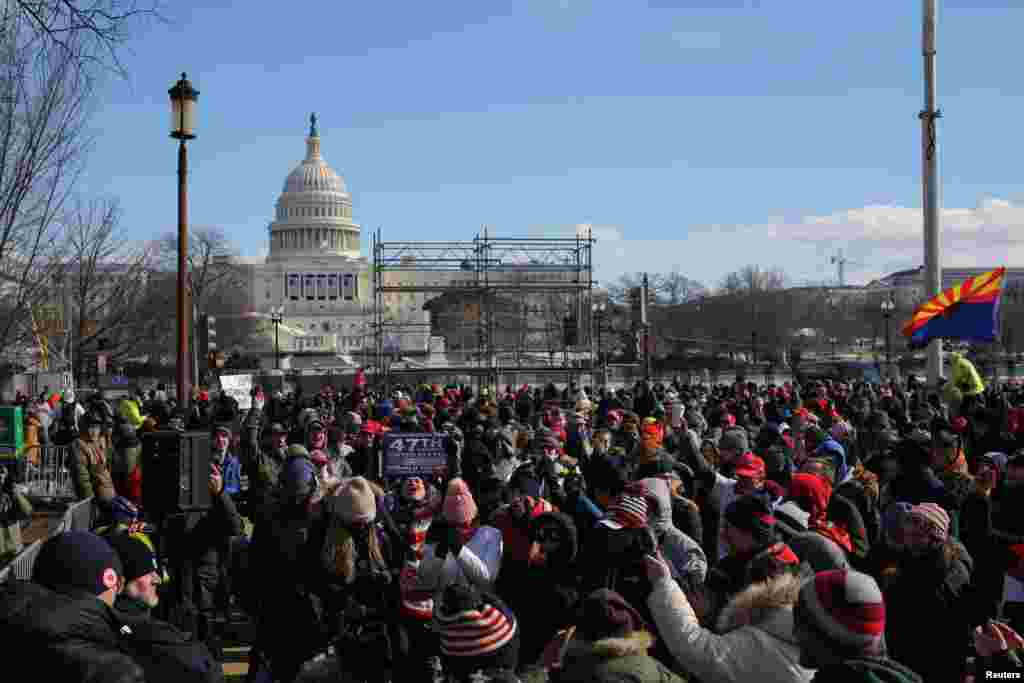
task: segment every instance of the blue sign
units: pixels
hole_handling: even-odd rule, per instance
[[[383,473],[384,477],[423,476],[433,475],[438,468],[447,465],[447,435],[435,433],[388,433],[383,436]]]
[[[122,375],[112,375],[110,381],[113,386],[127,386],[129,383],[129,377]]]

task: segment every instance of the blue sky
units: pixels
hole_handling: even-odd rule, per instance
[[[534,0],[415,2],[175,2],[166,7],[168,22],[141,27],[124,57],[130,78],[106,83],[94,120],[96,140],[83,190],[119,197],[129,226],[140,240],[175,229],[175,147],[167,135],[167,89],[184,69],[201,92],[199,138],[191,144],[190,210],[192,223],[223,226],[248,256],[265,250],[266,228],[284,178],[302,156],[309,112],[320,115],[323,155],[347,180],[368,253],[369,231],[382,225],[385,239],[470,239],[484,223],[502,235],[563,234],[580,222],[596,226],[598,279],[608,280],[625,271],[674,269],[713,286],[727,272],[751,263],[784,269],[796,283],[836,277],[828,257],[842,247],[852,281],[921,262],[919,111],[921,107],[920,3],[873,0],[851,3],[800,0]],[[940,0],[938,71],[945,263],[954,265],[1024,264],[1024,202],[1018,161],[1024,152],[1024,88],[1015,47],[1024,12],[1007,0]]]

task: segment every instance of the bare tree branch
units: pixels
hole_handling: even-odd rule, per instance
[[[242,278],[243,272],[238,261],[239,252],[236,246],[232,244],[222,229],[218,227],[196,226],[189,229],[188,260],[192,298],[197,309],[201,312],[206,312],[212,301],[228,288],[236,288],[243,285]],[[161,237],[158,244],[160,262],[163,269],[169,272],[177,272],[177,233],[169,233]]]
[[[16,15],[25,21],[26,30],[30,33],[33,45],[39,51],[59,51],[80,69],[112,69],[123,77],[126,72],[120,57],[126,42],[131,34],[130,28],[142,21],[151,20],[163,21],[158,0],[19,0],[15,0],[13,6]]]

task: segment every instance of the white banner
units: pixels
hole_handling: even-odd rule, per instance
[[[220,377],[221,391],[227,394],[236,400],[240,410],[249,410],[251,407],[251,393],[253,386],[253,380],[252,375],[246,374],[244,375],[224,375]]]

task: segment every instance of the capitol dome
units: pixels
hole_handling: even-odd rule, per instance
[[[270,247],[270,261],[299,256],[314,256],[334,255],[357,259],[360,255],[360,227],[353,222],[351,198],[343,178],[326,163],[320,152],[320,138],[315,114],[310,116],[310,130],[306,142],[306,156],[285,180],[282,192],[276,204],[275,220],[269,225]]]

